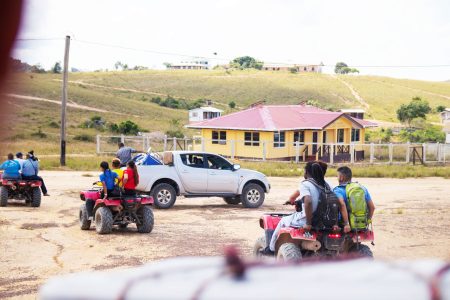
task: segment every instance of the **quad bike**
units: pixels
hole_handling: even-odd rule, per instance
[[[314,229],[309,232],[305,232],[303,228],[289,227],[280,228],[275,248],[275,255],[278,260],[287,261],[298,261],[305,257],[335,257],[343,255],[353,255],[363,257],[373,257],[371,249],[366,245],[361,242],[372,242],[373,246],[374,235],[373,230],[353,231],[346,234],[340,231],[319,231]],[[254,255],[258,257],[264,256],[264,250],[269,244],[275,229],[283,216],[287,216],[289,214],[275,214],[264,214],[259,221],[260,225],[265,231],[265,235],[257,240],[254,247]]]
[[[103,189],[94,185],[93,189],[80,192],[80,199],[85,202],[81,205],[79,213],[79,219],[81,230],[89,230],[91,225],[91,221],[88,216],[86,204],[86,200],[95,201],[94,208],[94,221],[97,234],[106,234],[111,232],[114,225],[116,225],[120,228],[125,229],[130,223],[135,223],[139,233],[151,233],[154,223],[154,216],[151,206],[153,203],[153,198],[148,196],[139,196],[141,195],[132,196],[110,197],[103,200]]]
[[[31,207],[39,207],[41,203],[41,182],[36,180],[9,179],[1,179],[0,182],[1,183],[0,190],[0,206],[7,206],[9,199],[21,200],[25,200],[25,203],[31,205]]]

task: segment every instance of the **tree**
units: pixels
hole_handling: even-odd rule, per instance
[[[236,107],[236,103],[234,101],[230,101],[232,102],[228,102],[230,103],[228,104],[231,109],[234,109]]]
[[[238,57],[233,60],[230,62],[230,66],[235,68],[244,69],[252,68],[256,69],[261,70],[264,62],[258,61],[254,58],[249,56],[241,56],[243,57]]]
[[[441,112],[445,111],[446,107],[447,106],[442,105],[438,105],[436,108],[436,112],[440,113]]]
[[[55,63],[51,70],[51,72],[56,74],[60,74],[62,71],[61,63],[59,61]]]
[[[170,137],[183,138],[184,138],[184,134],[182,128],[181,120],[179,119],[171,119],[169,122],[170,126],[169,130],[166,131],[166,135]]]
[[[342,62],[337,62],[335,66],[335,73],[338,74],[358,73],[360,71],[355,68],[350,68],[346,63]]]
[[[163,64],[168,70],[172,65],[172,64],[168,62],[164,62]]]
[[[32,66],[31,65],[30,72],[35,73],[46,73],[45,69],[41,67],[43,66],[39,65],[41,64],[37,64]]]
[[[297,73],[298,73],[298,68],[294,67],[290,67],[292,68],[289,68],[290,73],[294,74]]]
[[[410,103],[406,104],[402,104],[397,110],[397,117],[400,122],[405,123],[411,128],[411,123],[413,119],[419,118],[426,119],[426,115],[431,111],[431,109],[427,101],[422,100],[420,97],[414,97]]]

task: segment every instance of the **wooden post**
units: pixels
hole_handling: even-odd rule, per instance
[[[406,163],[409,163],[410,161],[410,151],[411,153],[410,148],[410,143],[408,140],[407,144],[406,159]]]
[[[388,147],[390,148],[388,148],[389,150],[389,164],[392,164],[393,160],[393,145],[391,142]]]
[[[175,137],[173,137],[173,151],[176,151],[177,147],[177,138]]]
[[[350,144],[350,160],[351,164],[354,164],[355,160],[355,154],[354,156],[355,149],[354,144]]]
[[[68,70],[69,56],[70,40],[70,36],[66,36],[65,42],[64,63],[63,75],[62,92],[61,115],[60,143],[60,165],[65,167],[66,163],[66,106],[68,95],[67,87],[68,79]]]
[[[440,144],[438,141],[436,145],[437,147],[436,153],[437,152],[436,154],[438,163],[439,162],[441,162],[441,157]]]
[[[329,150],[330,154],[329,152],[330,157],[329,162],[330,160],[330,164],[334,164],[334,155],[335,149],[334,144],[331,144],[330,147],[330,152]]]
[[[167,135],[164,135],[164,141],[163,150],[164,152],[167,151]]]
[[[426,152],[427,154],[426,149],[426,143],[423,143],[422,146],[422,160],[424,165],[426,162]]]
[[[96,150],[97,154],[99,154],[101,149],[100,142],[101,142],[100,137],[100,136],[98,133],[96,137],[97,144],[96,147],[97,145]]]
[[[296,141],[295,144],[295,163],[299,163],[300,148],[299,147],[299,141]]]
[[[125,137],[122,133],[121,135],[121,142],[124,143],[125,141]]]
[[[374,161],[374,144],[372,143],[370,143],[370,163],[372,164]]]

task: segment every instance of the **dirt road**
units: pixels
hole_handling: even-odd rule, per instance
[[[180,199],[171,210],[155,210],[155,227],[151,234],[136,234],[134,226],[124,231],[115,230],[112,234],[100,236],[94,230],[81,231],[78,226],[79,190],[87,188],[95,180],[94,173],[76,172],[42,172],[52,196],[43,198],[42,207],[35,209],[14,203],[0,209],[0,298],[18,298],[35,299],[38,286],[54,275],[85,270],[101,270],[122,267],[134,266],[168,257],[187,255],[220,255],[224,245],[237,244],[245,255],[250,255],[254,240],[263,233],[258,224],[258,218],[263,212],[278,211],[289,211],[290,207],[280,205],[297,186],[298,178],[269,178],[273,188],[262,208],[254,210],[244,209],[240,206],[227,206],[220,198]],[[372,247],[375,257],[383,259],[434,257],[450,260],[450,216],[450,180],[438,178],[421,179],[358,179],[369,188],[377,207],[374,223],[376,234],[376,246]],[[330,177],[329,182],[335,184],[335,179]]]

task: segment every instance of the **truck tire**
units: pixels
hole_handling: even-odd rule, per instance
[[[4,207],[7,206],[8,202],[8,196],[9,198],[8,191],[7,187],[3,186],[1,186],[0,189],[0,206]]]
[[[281,245],[278,251],[277,256],[277,260],[278,260],[286,262],[297,262],[301,260],[302,259],[302,255],[300,250],[298,246],[292,243],[286,243]]]
[[[244,207],[247,208],[256,208],[260,207],[263,203],[265,198],[265,194],[263,189],[259,184],[251,183],[246,185],[245,185],[241,195],[240,194],[241,201]]]
[[[88,219],[88,215],[86,205],[87,204],[83,203],[80,208],[79,215],[79,222],[81,230],[89,230],[91,225],[91,221]]]
[[[33,187],[31,193],[31,207],[39,207],[41,203],[41,191],[39,187]]]
[[[158,208],[162,209],[166,209],[171,208],[174,204],[176,200],[176,192],[175,188],[171,185],[167,183],[160,183],[154,187],[152,191],[152,195],[154,199],[154,205]]]
[[[351,248],[350,252],[357,255],[357,256],[362,257],[373,258],[373,254],[369,246],[362,244],[356,245],[356,244]]]
[[[237,205],[242,202],[241,201],[241,200],[239,196],[234,196],[236,197],[223,197],[224,201],[228,204],[233,205]]]
[[[106,234],[111,232],[112,231],[113,223],[113,217],[111,212],[109,208],[105,207],[101,207],[96,210],[95,217],[95,222],[96,230],[98,234]]]
[[[257,239],[253,248],[253,253],[254,257],[259,258],[263,256],[261,252],[266,248],[266,240],[264,236],[261,237]]]
[[[152,209],[149,206],[145,205],[147,206],[142,206],[137,212],[137,213],[139,217],[140,215],[142,224],[140,225],[136,224],[138,232],[141,233],[149,233],[152,231],[154,223],[154,217]]]

